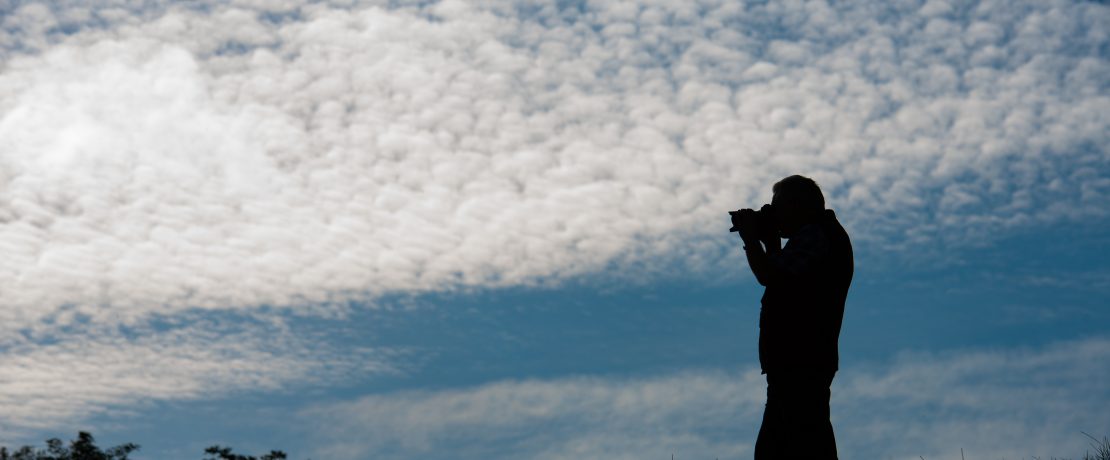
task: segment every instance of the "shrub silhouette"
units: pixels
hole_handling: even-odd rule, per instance
[[[281,451],[273,451],[260,457],[249,456],[234,454],[230,448],[214,445],[205,450],[206,455],[204,460],[282,460],[287,458],[286,454]]]
[[[88,432],[80,431],[77,439],[70,441],[68,449],[60,439],[53,438],[46,441],[47,446],[46,450],[37,450],[29,446],[25,446],[13,452],[9,453],[6,447],[0,447],[0,460],[127,460],[130,453],[139,449],[139,445],[128,443],[103,450],[96,446],[94,437]]]
[[[103,450],[95,445],[95,439],[89,432],[80,431],[76,440],[71,440],[67,448],[61,439],[53,438],[46,441],[47,446],[45,450],[24,446],[11,452],[5,447],[0,446],[0,460],[128,460],[128,455],[141,447],[131,442]],[[205,457],[201,460],[287,460],[287,456],[283,451],[274,450],[260,457],[236,454],[228,447],[214,445],[204,450]]]

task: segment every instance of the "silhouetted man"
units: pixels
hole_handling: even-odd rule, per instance
[[[838,342],[846,297],[854,270],[852,247],[848,236],[832,210],[825,210],[822,192],[814,180],[796,175],[785,178],[773,186],[773,201],[758,212],[748,209],[732,212],[734,229],[740,233],[749,265],[758,282],[765,287],[760,315],[759,359],[768,383],[767,401],[762,425],[755,446],[755,460],[792,459],[837,459],[837,454],[829,410],[830,387],[838,367]],[[780,237],[789,239],[782,248]]]

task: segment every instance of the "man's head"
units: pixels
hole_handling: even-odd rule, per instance
[[[789,238],[793,236],[797,230],[808,224],[817,220],[825,208],[823,195],[818,185],[812,179],[798,175],[793,175],[785,178],[774,184],[772,205],[778,228],[782,237]]]

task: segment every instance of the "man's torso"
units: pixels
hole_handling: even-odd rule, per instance
[[[842,321],[846,297],[854,269],[851,243],[849,237],[830,210],[826,210],[820,221],[801,229],[787,244],[774,262],[785,268],[790,275],[782,277],[775,283],[767,286],[761,302],[759,353],[764,372],[778,371],[835,372],[838,368],[837,344]]]

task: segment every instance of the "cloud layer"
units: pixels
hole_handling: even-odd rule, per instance
[[[471,389],[379,395],[306,410],[302,417],[328,421],[326,429],[314,434],[323,444],[318,456],[339,459],[371,458],[598,458],[637,459],[658,457],[676,453],[681,458],[736,458],[751,454],[751,439],[736,441],[752,427],[739,428],[738,421],[758,419],[763,398],[758,369],[739,376],[720,373],[690,373],[643,380],[608,380],[596,378],[575,378],[552,381],[517,381],[499,382]]]
[[[118,415],[130,413],[157,401],[206,399],[232,396],[246,392],[278,392],[293,388],[325,385],[334,380],[398,372],[391,362],[397,351],[346,348],[341,351],[321,341],[314,341],[286,325],[238,321],[233,326],[216,321],[197,320],[145,330],[99,330],[89,334],[71,333],[61,339],[15,341],[6,338],[0,346],[0,445],[6,445],[36,429],[88,429],[82,422],[93,416],[109,414]]]
[[[1063,219],[1107,214],[1107,47],[1108,8],[1085,2],[978,3],[957,8],[940,1],[873,8],[736,4],[584,3],[559,10],[545,2],[476,6],[449,1],[418,7],[216,4],[189,9],[153,4],[143,9],[22,5],[6,22],[6,57],[0,77],[0,237],[3,328],[32,327],[64,304],[97,321],[128,321],[185,308],[316,305],[399,291],[514,285],[573,276],[663,257],[711,265],[727,248],[723,210],[766,201],[769,183],[790,172],[816,176],[861,241],[897,246]]]
[[[741,374],[703,372],[633,380],[578,378],[500,382],[469,389],[376,395],[308,410],[302,415],[314,420],[328,420],[327,429],[316,433],[320,457],[339,459],[376,458],[517,458],[562,459],[598,458],[635,459],[664,457],[673,452],[677,458],[741,458],[749,456],[762,413],[765,384],[757,369]],[[1110,376],[1107,367],[1092,364],[1110,360],[1110,341],[1102,338],[1062,343],[1037,350],[970,351],[940,355],[907,355],[892,364],[843,370],[834,384],[832,410],[841,458],[953,458],[962,448],[967,458],[1021,458],[1081,455],[1088,442],[1079,431],[1102,433],[1110,418],[1101,408],[1110,403],[1110,394],[1103,384]]]

